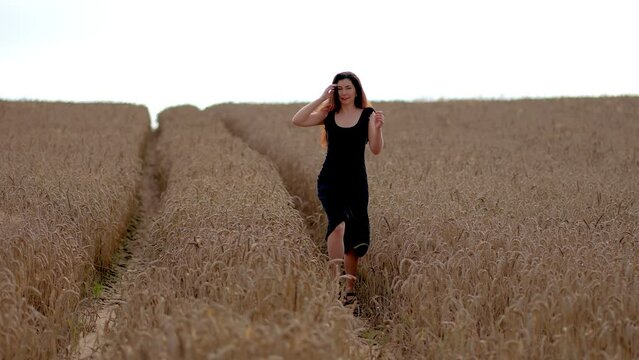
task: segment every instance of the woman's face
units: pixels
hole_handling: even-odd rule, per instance
[[[339,98],[342,105],[349,104],[353,103],[357,95],[356,89],[351,80],[349,79],[340,79],[337,84],[337,89]]]

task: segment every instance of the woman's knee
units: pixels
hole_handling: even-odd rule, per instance
[[[342,222],[335,228],[331,234],[332,236],[336,236],[342,238],[343,238],[345,231],[345,224],[346,223]]]

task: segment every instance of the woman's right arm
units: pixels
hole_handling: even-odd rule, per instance
[[[327,87],[321,97],[303,107],[293,116],[292,123],[297,126],[304,127],[314,126],[322,124],[324,120],[328,114],[327,110],[323,109],[316,110],[323,102],[330,98],[331,95],[334,90],[335,85],[331,85]]]

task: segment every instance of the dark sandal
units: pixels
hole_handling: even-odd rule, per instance
[[[356,296],[355,292],[345,292],[342,299],[342,303],[344,307],[352,308],[353,314],[355,316],[359,316],[361,315],[361,311],[359,303]]]
[[[342,302],[343,306],[347,306],[355,304],[357,302],[357,298],[355,292],[344,292],[342,299]]]

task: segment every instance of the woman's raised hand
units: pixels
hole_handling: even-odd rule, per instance
[[[331,84],[325,89],[321,97],[322,102],[323,101],[329,99],[332,95],[333,91],[335,91],[336,87],[336,85],[335,84]]]
[[[369,119],[373,121],[373,124],[376,129],[380,129],[383,126],[384,122],[384,115],[382,111],[376,111],[372,113]]]

